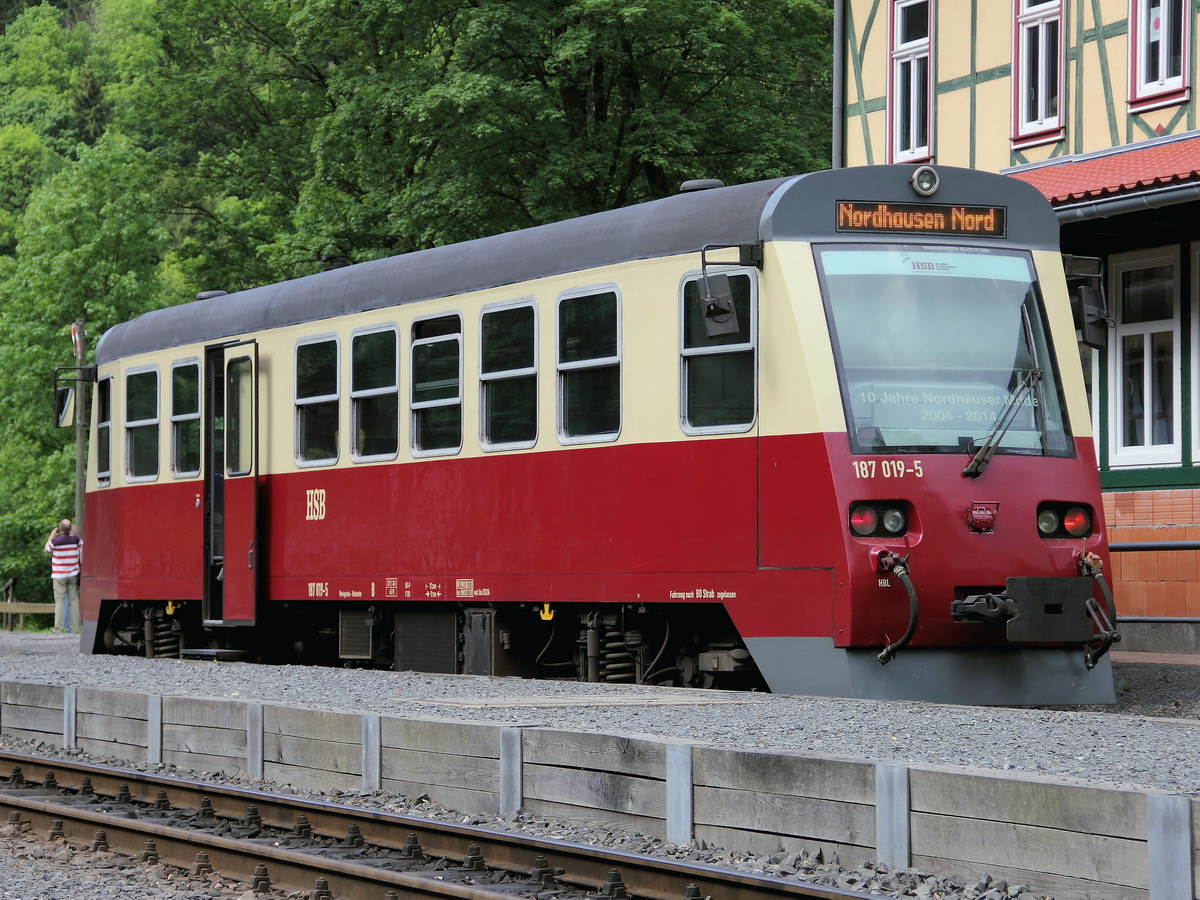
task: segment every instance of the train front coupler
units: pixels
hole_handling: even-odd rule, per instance
[[[1111,595],[1098,572],[1087,571],[1081,566],[1079,576],[1051,577],[1012,577],[1007,579],[1004,591],[970,595],[952,602],[950,609],[953,621],[1005,624],[1008,641],[1015,643],[1055,643],[1076,644],[1083,647],[1086,667],[1090,670],[1119,637],[1112,624],[1114,616],[1107,614],[1093,596],[1095,584],[1100,583],[1111,606]],[[1092,562],[1100,562],[1093,554]]]

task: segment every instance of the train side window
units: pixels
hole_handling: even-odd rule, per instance
[[[296,456],[300,464],[327,464],[336,462],[338,455],[339,396],[338,389],[338,346],[335,338],[321,338],[304,341],[296,346]]]
[[[199,364],[195,360],[176,364],[172,368],[171,391],[172,473],[178,477],[194,476],[199,473],[201,456],[200,446],[201,432],[199,397]]]
[[[462,445],[462,338],[461,320],[457,314],[416,321],[412,326],[411,372],[412,449],[416,455],[438,455],[458,452]]]
[[[355,459],[364,460],[392,459],[397,456],[399,422],[398,367],[397,334],[395,328],[389,328],[355,334],[352,338],[351,356],[352,452]]]
[[[536,308],[530,301],[485,309],[481,319],[480,358],[481,440],[485,449],[514,449],[533,447],[537,438],[537,335]]]
[[[681,379],[681,419],[683,430],[688,433],[744,432],[750,428],[756,417],[756,353],[757,309],[755,285],[750,275],[729,273],[729,282],[733,297],[733,314],[738,330],[709,336],[705,323],[702,281],[698,274],[684,281],[682,294]]]
[[[159,414],[158,383],[159,375],[157,369],[134,370],[127,374],[125,383],[126,477],[127,481],[151,481],[157,478],[159,471]]]
[[[97,410],[96,421],[96,476],[99,484],[106,485],[111,482],[111,378],[103,378],[97,382],[96,405]]]
[[[560,439],[566,444],[617,439],[621,425],[620,317],[618,294],[615,290],[560,297],[557,318],[558,419]]]

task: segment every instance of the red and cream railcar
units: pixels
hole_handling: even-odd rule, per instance
[[[992,703],[1095,702],[1112,699],[1110,602],[1098,573],[1107,555],[1090,422],[1052,211],[1028,185],[997,176],[947,168],[877,167],[691,191],[635,207],[359,265],[149,313],[106,332],[98,344],[86,510],[83,649],[156,655],[230,654],[452,672],[688,684],[762,684],[781,692]]]

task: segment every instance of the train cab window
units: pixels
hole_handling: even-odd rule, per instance
[[[462,336],[461,321],[458,314],[416,321],[412,326],[411,376],[412,449],[416,455],[438,455],[458,452],[462,445]]]
[[[338,455],[339,396],[338,391],[338,346],[335,338],[322,338],[302,342],[296,346],[296,453],[299,464],[327,464],[336,462]]]
[[[511,449],[534,446],[537,436],[537,421],[536,312],[532,302],[484,310],[481,321],[480,373],[482,442],[485,449]]]
[[[351,356],[352,454],[357,460],[394,459],[398,450],[399,411],[397,334],[394,328],[355,334],[352,338]]]
[[[159,471],[159,425],[158,370],[152,369],[131,372],[127,374],[125,383],[126,477],[128,481],[147,481],[156,479]]]
[[[561,297],[558,308],[557,362],[558,378],[558,415],[560,439],[566,444],[617,439],[621,425],[620,320],[618,295],[614,290]]]
[[[172,442],[171,461],[173,474],[179,477],[194,476],[200,472],[200,443],[201,427],[199,401],[199,363],[192,361],[173,365],[171,387],[171,416]]]
[[[111,378],[104,378],[97,381],[96,404],[96,474],[99,485],[108,485],[111,480]]]
[[[756,412],[756,355],[757,309],[754,284],[749,274],[729,273],[729,283],[733,297],[733,306],[729,328],[713,329],[721,333],[712,334],[706,325],[703,280],[697,275],[684,282],[682,295],[683,307],[681,349],[682,426],[686,433],[744,432],[752,425]]]
[[[972,456],[988,445],[996,455],[1070,456],[1075,453],[1040,289],[1029,253],[969,247],[892,244],[814,245],[853,452],[863,454],[922,452]]]

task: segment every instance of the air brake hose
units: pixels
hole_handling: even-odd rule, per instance
[[[903,561],[897,560],[889,570],[901,581],[909,598],[909,621],[906,631],[898,641],[888,644],[877,656],[881,664],[885,665],[895,657],[897,651],[908,644],[914,635],[918,622],[918,615],[919,611],[917,594],[914,587],[908,576],[908,569]]]
[[[1092,670],[1100,658],[1108,651],[1112,644],[1120,641],[1121,637],[1116,628],[1117,619],[1113,595],[1102,573],[1103,564],[1101,558],[1095,554],[1082,551],[1078,557],[1081,574],[1092,578],[1099,586],[1104,599],[1107,613],[1107,620],[1093,599],[1089,599],[1089,615],[1096,621],[1100,631],[1098,646],[1085,645],[1085,665],[1088,670]]]

